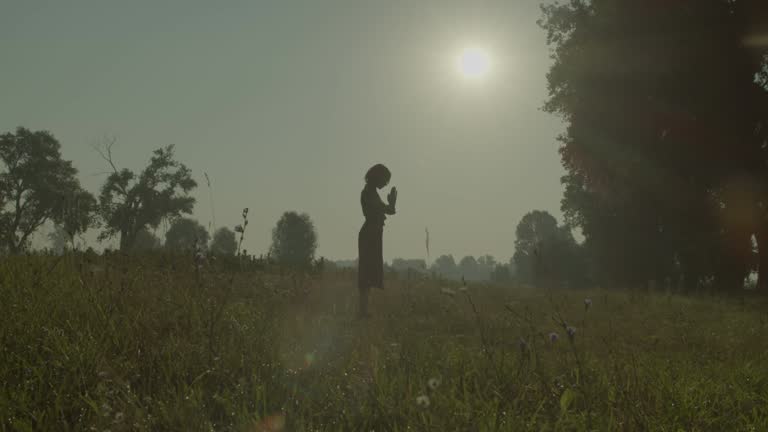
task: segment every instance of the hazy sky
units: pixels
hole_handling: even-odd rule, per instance
[[[550,61],[544,33],[535,23],[540,16],[539,0],[499,1],[286,1],[65,1],[3,0],[0,9],[0,132],[12,131],[17,125],[51,131],[62,143],[64,157],[73,160],[85,187],[97,194],[107,168],[90,147],[105,136],[117,137],[116,160],[119,166],[140,170],[156,148],[175,143],[178,158],[192,169],[199,185],[194,216],[207,225],[212,215],[203,171],[211,176],[217,225],[235,226],[244,206],[252,210],[244,247],[256,253],[267,251],[275,222],[285,210],[307,211],[314,221],[319,235],[318,254],[334,259],[357,257],[357,233],[363,221],[359,201],[365,171],[374,163],[383,162],[394,172],[391,184],[399,188],[398,214],[386,221],[384,257],[424,257],[424,227],[430,227],[432,258],[447,252],[457,257],[489,253],[504,261],[514,253],[514,226],[531,209],[545,209],[560,219],[561,170],[555,138],[563,129],[562,122],[540,110],[546,96],[546,74]],[[492,55],[492,70],[486,79],[472,83],[456,72],[455,59],[467,44],[483,45]]]

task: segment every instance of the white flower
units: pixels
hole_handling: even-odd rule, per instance
[[[430,400],[428,396],[424,395],[421,395],[416,398],[416,404],[420,407],[426,408],[430,406]]]
[[[592,303],[592,300],[589,298],[587,298],[584,300],[585,310],[587,310],[591,307]]]
[[[430,378],[428,381],[428,386],[431,390],[435,390],[440,386],[441,382],[442,381],[438,378]]]

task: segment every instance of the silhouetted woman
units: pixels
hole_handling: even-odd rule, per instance
[[[387,186],[391,178],[391,174],[388,168],[381,164],[377,164],[370,168],[365,176],[365,185],[361,193],[361,204],[365,221],[359,233],[358,242],[359,259],[358,266],[358,287],[360,294],[359,316],[363,318],[368,317],[368,299],[370,288],[375,287],[383,289],[383,228],[386,215],[395,215],[395,205],[397,197],[397,190],[393,186],[387,197],[388,204],[384,203],[379,196],[377,190]]]

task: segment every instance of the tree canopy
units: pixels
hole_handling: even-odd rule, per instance
[[[207,229],[194,219],[181,217],[173,220],[170,227],[166,233],[165,240],[165,248],[177,251],[189,251],[196,247],[200,247],[206,249],[210,237]]]
[[[555,60],[548,75],[549,96],[544,109],[561,116],[569,126],[560,138],[565,190],[562,206],[568,224],[582,229],[603,282],[638,284],[648,280],[681,280],[691,288],[713,279],[722,287],[740,288],[749,269],[752,234],[760,241],[766,231],[766,163],[767,113],[764,59],[767,45],[748,42],[763,32],[760,2],[753,0],[681,0],[673,2],[628,2],[575,0],[543,7],[543,25]],[[760,257],[768,254],[767,241]]]
[[[237,240],[234,232],[226,227],[222,227],[215,231],[210,247],[211,252],[217,255],[235,255],[237,251]]]
[[[142,229],[155,228],[165,219],[172,219],[191,213],[196,199],[188,195],[197,184],[191,175],[191,171],[183,164],[174,159],[174,146],[172,145],[154,151],[147,167],[138,175],[128,169],[118,169],[112,157],[112,146],[113,142],[98,150],[113,170],[102,187],[99,199],[100,212],[105,226],[98,239],[102,240],[120,235],[120,250],[131,250],[137,235]]]
[[[28,247],[31,235],[49,220],[62,224],[70,232],[82,232],[93,223],[92,210],[94,200],[91,194],[81,188],[76,176],[77,172],[70,161],[63,160],[60,151],[60,143],[47,131],[32,131],[19,126],[15,133],[7,133],[0,136],[0,250],[6,250],[11,253],[20,253]]]
[[[289,211],[284,213],[277,223],[272,232],[272,238],[271,255],[278,263],[289,266],[304,267],[310,266],[314,257],[317,246],[317,234],[314,226],[308,214],[304,213],[300,214],[294,211]]]

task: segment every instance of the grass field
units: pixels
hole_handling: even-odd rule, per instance
[[[386,290],[372,292],[372,320],[354,320],[357,299],[352,272],[330,272],[307,279],[271,272],[231,272],[207,266],[198,271],[190,258],[153,256],[126,258],[30,257],[0,260],[0,423],[2,430],[219,431],[525,431],[570,430],[625,431],[768,431],[768,305],[763,299],[728,299],[613,290],[573,291],[474,285],[465,290],[455,283],[401,278],[388,280]]]

